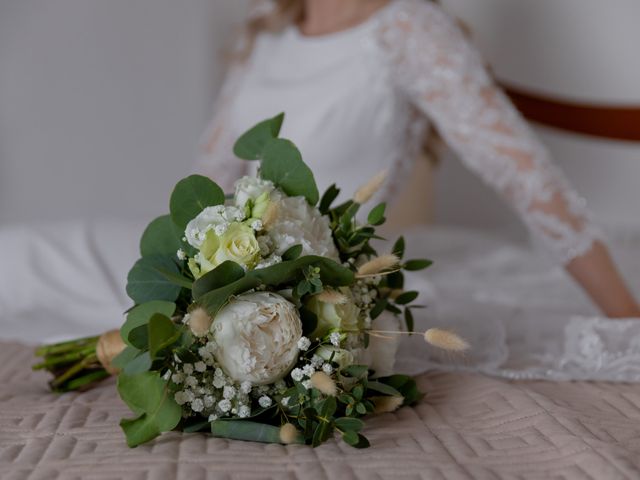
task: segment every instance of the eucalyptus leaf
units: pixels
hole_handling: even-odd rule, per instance
[[[181,287],[167,277],[173,275],[179,275],[179,269],[175,262],[169,257],[153,255],[153,256],[144,257],[138,260],[128,274],[126,290],[128,295],[136,304],[140,304],[155,300],[159,300],[171,302],[175,301],[179,295]]]
[[[160,351],[176,342],[179,338],[181,333],[180,329],[175,325],[171,319],[161,314],[154,314],[150,319],[147,325],[148,331],[148,336],[149,352],[152,359],[157,358]]]
[[[351,431],[344,433],[342,437],[345,442],[353,447],[361,449],[362,448],[367,448],[371,445],[368,439],[361,434]]]
[[[152,315],[158,313],[170,317],[175,313],[176,307],[175,303],[164,301],[151,301],[136,306],[128,312],[126,320],[120,329],[121,337],[126,344],[131,345],[128,339],[130,331],[137,327],[147,324]]]
[[[201,175],[192,175],[183,179],[177,183],[171,195],[170,202],[170,207],[171,217],[173,221],[181,231],[184,231],[188,223],[207,207],[224,204],[225,198],[223,190],[214,182],[210,179]]]
[[[262,158],[263,151],[268,141],[278,137],[284,118],[284,113],[280,113],[275,117],[262,121],[243,134],[235,143],[233,147],[233,151],[236,156],[245,160],[256,160]]]
[[[183,247],[182,238],[183,233],[178,228],[169,215],[163,215],[153,220],[146,228],[140,240],[140,251],[142,256],[157,255],[162,255],[175,256],[178,250]]]
[[[150,357],[149,351],[138,352],[137,356],[132,359],[125,364],[122,370],[123,373],[127,375],[133,375],[142,373],[146,372],[151,368],[152,364],[151,355]]]
[[[140,350],[134,347],[127,345],[124,350],[123,350],[112,360],[111,365],[116,368],[120,370],[124,369],[124,367],[138,355],[140,354]]]
[[[244,269],[238,264],[232,261],[225,261],[209,272],[204,275],[194,282],[192,290],[194,298],[198,298],[211,291],[218,289],[236,281],[244,277],[245,273]]]
[[[269,140],[264,148],[260,170],[260,176],[264,179],[271,181],[289,196],[302,196],[306,198],[309,204],[314,205],[319,201],[319,194],[312,170],[304,162],[298,149],[291,141],[277,138]]]
[[[319,267],[320,273],[320,278],[325,285],[334,286],[344,286],[352,284],[354,280],[354,275],[353,271],[328,258],[308,255],[292,261],[285,261],[272,266],[247,272],[245,276],[224,286],[199,296],[194,294],[195,301],[205,308],[211,316],[215,316],[221,307],[225,305],[231,296],[238,295],[261,285],[275,287],[285,284],[295,283],[295,281],[304,279],[304,269],[309,266]]]
[[[166,382],[161,379],[158,372],[147,372],[135,375],[119,374],[117,388],[122,399],[138,417],[131,419],[122,419],[120,425],[126,436],[128,446],[133,447],[149,441],[163,432],[169,431],[176,427],[180,421],[182,414],[182,409],[174,400]]]
[[[148,350],[149,346],[149,341],[147,323],[136,327],[130,330],[127,339],[130,345],[139,350]]]

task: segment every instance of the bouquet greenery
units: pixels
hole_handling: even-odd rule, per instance
[[[127,292],[134,304],[119,332],[42,347],[37,354],[45,358],[33,368],[45,368],[55,375],[50,385],[58,392],[86,388],[117,371],[117,391],[135,415],[120,422],[129,446],[134,447],[170,430],[207,431],[215,436],[263,442],[320,444],[337,432],[347,444],[360,448],[370,444],[361,433],[364,415],[391,411],[418,401],[422,396],[412,378],[392,372],[398,336],[413,333],[413,311],[417,292],[404,290],[403,270],[421,270],[432,262],[420,259],[404,260],[404,239],[398,239],[389,253],[378,255],[371,243],[385,218],[385,203],[372,207],[362,225],[356,214],[385,181],[381,174],[359,189],[352,199],[334,206],[340,190],[332,185],[320,199],[313,174],[292,142],[278,137],[284,114],[257,124],[238,139],[233,150],[240,159],[260,162],[258,177],[242,177],[236,182],[234,194],[227,196],[212,180],[195,174],[178,182],[170,198],[170,213],[152,221],[141,236],[141,256],[128,275]],[[427,343],[450,350],[465,350],[466,342],[450,332],[432,328],[422,333]],[[406,329],[400,327],[399,316],[403,316]]]

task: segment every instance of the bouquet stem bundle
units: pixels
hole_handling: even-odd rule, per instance
[[[85,390],[91,387],[96,383],[108,377],[113,373],[110,362],[114,355],[110,352],[120,347],[114,341],[114,332],[119,335],[119,331],[112,331],[101,335],[82,338],[39,347],[34,354],[42,358],[41,362],[33,366],[32,370],[46,370],[52,374],[53,378],[49,383],[52,390],[58,392],[66,392],[76,390]]]

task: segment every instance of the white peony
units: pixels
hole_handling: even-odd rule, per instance
[[[298,342],[302,336],[302,326],[297,309],[294,305],[279,295],[269,292],[257,292],[241,295],[234,299],[217,314],[212,325],[212,331],[218,347],[214,357],[230,378],[240,382],[248,381],[255,385],[261,385],[273,383],[285,376],[295,364],[299,353]]]
[[[304,197],[290,197],[284,196],[277,201],[276,216],[266,227],[267,232],[270,237],[275,248],[275,253],[281,255],[290,247],[300,244],[303,248],[302,255],[315,255],[328,257],[335,260],[339,259],[338,252],[334,243],[328,217],[322,215],[317,208],[310,206]]]

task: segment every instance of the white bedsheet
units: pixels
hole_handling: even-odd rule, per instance
[[[433,267],[408,279],[407,288],[421,290],[421,300],[428,308],[415,311],[417,328],[437,326],[452,328],[470,341],[472,349],[464,358],[443,357],[426,348],[420,337],[407,338],[398,359],[397,371],[418,373],[430,368],[473,370],[516,378],[586,379],[640,381],[640,319],[613,320],[600,317],[587,298],[562,269],[526,248],[476,232],[453,228],[431,227],[406,233],[409,257],[428,257],[436,261]],[[96,334],[119,326],[124,319],[123,312],[132,305],[125,292],[126,274],[138,257],[138,242],[144,223],[103,221],[89,224],[70,223],[25,227],[6,227],[0,230],[0,250],[5,254],[0,274],[0,338],[33,343]],[[637,294],[640,286],[640,229],[609,234],[617,261]]]

